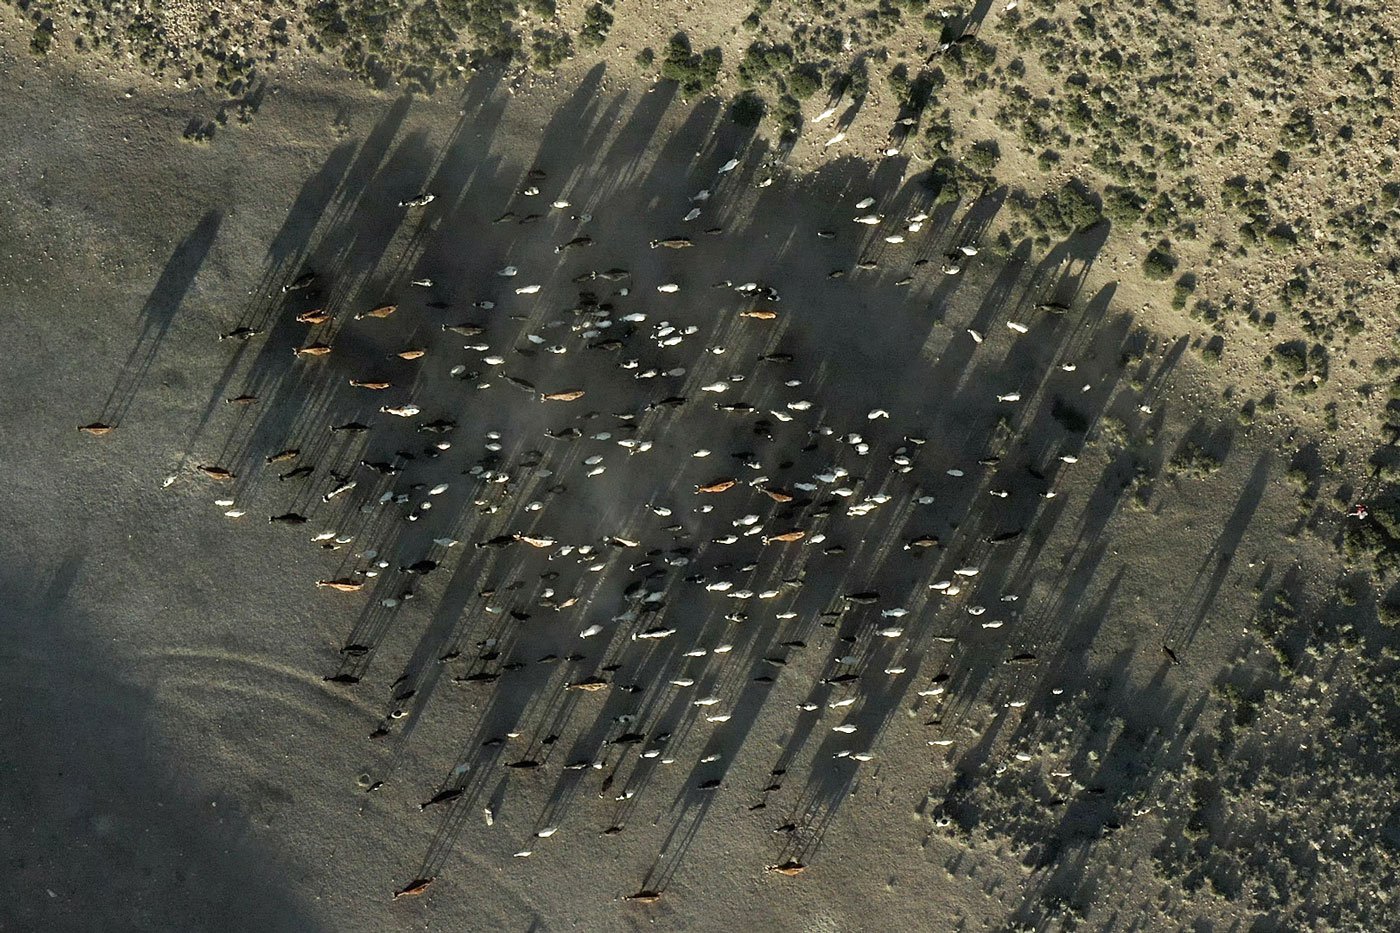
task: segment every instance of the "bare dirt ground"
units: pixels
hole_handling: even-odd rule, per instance
[[[0,284],[12,364],[0,400],[9,486],[0,685],[12,711],[3,746],[4,929],[177,928],[724,929],[1383,929],[1400,831],[1389,768],[1395,725],[1392,555],[1400,535],[1380,390],[1360,391],[1388,349],[1337,324],[1295,364],[1256,323],[1172,304],[1172,284],[1145,275],[1147,243],[1105,223],[1032,224],[1007,191],[964,173],[927,172],[913,152],[871,159],[900,109],[849,130],[851,151],[734,122],[729,101],[576,59],[549,82],[484,73],[428,98],[365,88],[313,63],[279,63],[247,123],[201,133],[211,96],[61,49],[36,58],[19,41],[0,46],[5,85]],[[667,31],[618,14],[618,47]],[[1207,254],[1177,244],[1178,275]],[[1282,307],[1275,327],[1311,333]],[[733,478],[734,488],[706,496],[695,486]],[[782,298],[735,292],[750,281]]]

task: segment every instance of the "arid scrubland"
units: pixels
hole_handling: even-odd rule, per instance
[[[167,81],[205,87],[217,102],[188,129],[191,139],[206,138],[220,126],[250,119],[288,58],[315,57],[380,88],[448,94],[469,75],[488,68],[509,83],[567,80],[601,62],[615,81],[675,80],[683,96],[721,95],[737,123],[753,125],[804,168],[835,155],[902,159],[943,201],[992,196],[1004,203],[993,224],[996,243],[1007,254],[1027,240],[1041,249],[1073,232],[1106,222],[1109,245],[1140,264],[1134,275],[1195,322],[1197,351],[1236,374],[1226,399],[1247,421],[1280,392],[1312,395],[1329,380],[1327,358],[1341,353],[1349,367],[1339,386],[1307,400],[1305,410],[1342,424],[1390,363],[1384,341],[1364,339],[1392,322],[1397,268],[1393,250],[1397,197],[1394,48],[1400,37],[1384,5],[1303,3],[992,4],[761,2],[749,9],[711,2],[672,10],[664,5],[451,0],[209,5],[185,2],[74,4],[21,0],[15,6],[32,23],[32,54],[76,51]]]
[[[1136,317],[1119,362],[1127,389],[1139,393],[1159,378],[1155,360],[1191,356],[1196,423],[1171,433],[1147,404],[1109,408],[1094,421],[1058,402],[1053,420],[1110,467],[1093,500],[1147,520],[1218,488],[1240,436],[1275,453],[1277,463],[1246,478],[1242,524],[1178,531],[1203,540],[1189,599],[1159,611],[1186,620],[1147,686],[1122,674],[1127,665],[1088,665],[1093,619],[1032,661],[1085,672],[1087,681],[1013,725],[1005,706],[970,711],[946,781],[914,808],[922,832],[958,851],[944,863],[950,875],[993,864],[1009,878],[1024,869],[1026,892],[1000,920],[1026,930],[1112,927],[1114,910],[1164,929],[1211,921],[1254,929],[1384,929],[1392,922],[1400,805],[1389,770],[1400,745],[1400,348],[1400,185],[1395,78],[1398,19],[1386,5],[1290,2],[1093,4],[1033,1],[964,4],[759,1],[756,5],[486,0],[324,0],[295,4],[18,0],[6,16],[22,24],[36,61],[94,61],[130,82],[201,88],[208,108],[192,115],[180,145],[204,146],[247,128],[295,62],[329,63],[380,91],[451,100],[472,76],[493,75],[509,90],[569,86],[601,63],[614,85],[670,82],[684,100],[720,99],[726,120],[759,134],[769,166],[808,172],[839,156],[897,165],[939,207],[982,205],[990,218],[980,246],[997,259],[1041,257],[1073,237],[1101,244],[1093,272]],[[1270,482],[1287,486],[1286,532],[1245,554],[1239,537]],[[1253,614],[1217,622],[1234,640],[1186,649],[1222,585],[1247,588]],[[1181,682],[1205,657],[1216,669]]]

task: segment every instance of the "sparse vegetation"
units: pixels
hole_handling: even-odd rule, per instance
[[[289,53],[335,64],[375,87],[430,95],[480,72],[519,87],[567,86],[582,69],[607,61],[609,83],[627,81],[628,61],[688,99],[714,93],[707,106],[810,166],[838,130],[850,135],[831,156],[892,159],[880,171],[919,173],[906,214],[929,213],[923,236],[968,230],[982,252],[963,280],[997,257],[1067,258],[1015,316],[1035,328],[1015,353],[1054,330],[1070,331],[1108,278],[1173,340],[1125,351],[1117,342],[1063,357],[1081,365],[1024,414],[1063,447],[1034,447],[1031,477],[1071,449],[1103,523],[1130,518],[1161,529],[1172,519],[1173,487],[1222,498],[1204,534],[1197,576],[1163,599],[1163,633],[1185,654],[1218,629],[1244,630],[1242,650],[1196,706],[1203,673],[1136,644],[1134,686],[1108,665],[1052,701],[1031,677],[1038,706],[997,737],[997,755],[959,757],[925,817],[989,864],[1006,855],[1029,891],[1008,929],[1068,929],[1101,925],[1103,896],[1130,869],[1139,888],[1166,891],[1138,923],[1173,929],[1214,923],[1210,909],[1224,905],[1239,928],[1388,929],[1388,885],[1400,839],[1387,768],[1397,739],[1400,603],[1400,391],[1394,342],[1394,279],[1400,272],[1394,70],[1384,53],[1400,45],[1388,7],[1277,5],[1251,0],[1208,10],[1186,1],[1129,7],[1026,4],[973,21],[972,8],[889,0],[854,6],[793,0],[758,0],[711,34],[720,47],[695,49],[686,33],[639,35],[610,2],[556,7],[554,0],[318,0],[276,9],[210,10],[176,29],[170,5],[27,0],[12,5],[37,71],[75,50],[214,93],[210,111],[184,123],[183,141],[215,151],[256,112],[274,63]],[[1269,466],[1264,496],[1283,478],[1288,561],[1269,555],[1265,512],[1242,495],[1229,435],[1161,426],[1189,403],[1159,388],[1179,358],[1235,437],[1319,443],[1317,453]],[[904,248],[880,245],[880,271],[916,293],[939,267],[939,256],[910,234]],[[1344,571],[1307,591],[1281,565],[1322,550]],[[1240,582],[1256,589],[1257,605],[1169,606]],[[1087,590],[1063,612],[1066,624],[1122,607]],[[1103,400],[1098,356],[1111,362],[1122,352],[1123,389]],[[1074,307],[1062,318],[1030,310],[1040,300]],[[1382,443],[1369,459],[1351,446],[1373,432]],[[1240,516],[1251,537],[1231,539],[1220,526]],[[1146,856],[1124,869],[1131,833]],[[1014,438],[1016,420],[1003,414],[1000,439]],[[1066,577],[1091,564],[1065,562]]]

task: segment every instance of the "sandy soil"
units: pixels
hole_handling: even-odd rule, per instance
[[[7,51],[0,273],[12,366],[0,404],[9,492],[0,681],[13,715],[3,740],[4,929],[565,929],[860,929],[1139,928],[1336,918],[1314,905],[1264,907],[1220,881],[1203,888],[1157,847],[1186,833],[1190,771],[1228,705],[1220,685],[1250,647],[1257,606],[1291,567],[1337,568],[1323,537],[1297,536],[1297,494],[1279,478],[1298,442],[1266,425],[1240,426],[1166,312],[1143,315],[1144,296],[1101,265],[1102,234],[996,259],[985,249],[954,276],[939,272],[956,245],[980,244],[997,206],[979,201],[938,207],[897,161],[835,160],[793,175],[709,101],[683,105],[665,88],[603,86],[600,68],[569,89],[505,92],[482,79],[456,100],[417,101],[365,92],[311,68],[289,71],[251,124],[197,146],[177,140],[203,98],[36,63]],[[1310,880],[1319,904],[1353,881],[1335,862]],[[778,303],[711,286],[722,279],[776,286]],[[574,327],[591,300],[613,305],[610,329]],[[659,346],[661,322],[698,329],[680,345]],[[741,484],[720,496],[696,496],[694,486],[732,476]],[[616,267],[631,277],[574,284],[578,274]],[[322,305],[336,317],[314,329],[293,318]],[[434,879],[420,898],[391,898],[414,879]],[[582,388],[582,400],[540,403],[540,393]],[[315,587],[330,578],[364,582],[355,594]],[[382,321],[353,315],[389,301],[400,308]],[[292,356],[313,340],[333,347],[324,359]],[[647,244],[680,234],[695,244],[677,252]],[[497,484],[465,472],[478,463],[509,478]],[[412,402],[422,413],[401,420],[379,410]],[[393,477],[358,467],[361,459],[401,466]],[[103,438],[73,430],[93,421],[117,426]],[[456,422],[449,435],[415,430],[433,419]],[[764,870],[791,861],[807,867],[797,878]],[[379,393],[349,386],[350,379],[394,382]],[[421,210],[398,205],[421,191],[437,197]],[[807,541],[761,543],[792,528]],[[358,420],[365,435],[328,430]],[[309,269],[316,282],[284,294]]]

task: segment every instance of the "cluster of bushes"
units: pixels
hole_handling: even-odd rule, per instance
[[[1367,503],[1368,513],[1365,518],[1353,518],[1344,523],[1342,535],[1342,552],[1351,564],[1368,564],[1382,582],[1400,566],[1400,504],[1392,494],[1375,497]]]
[[[956,135],[951,123],[951,112],[945,109],[936,117],[929,119],[924,128],[923,136],[926,147],[926,157],[936,159],[942,157],[951,151]]]
[[[567,60],[573,57],[573,44],[569,36],[565,33],[544,29],[537,29],[532,36],[533,66],[543,71],[551,71]]]
[[[305,9],[311,43],[338,52],[344,68],[380,87],[396,79],[430,92],[450,73],[472,61],[510,61],[520,53],[523,41],[513,25],[520,12],[514,0],[433,0],[405,8],[385,0],[316,0]],[[458,48],[463,32],[475,43],[470,49]],[[390,38],[402,26],[401,39],[391,44]]]
[[[950,158],[944,157],[936,160],[930,170],[921,177],[921,184],[933,194],[933,203],[939,206],[956,202],[961,199],[963,191],[963,175],[957,162]]]
[[[693,53],[688,37],[683,33],[678,33],[668,42],[662,62],[660,72],[662,79],[677,81],[683,94],[687,96],[694,96],[712,89],[717,82],[722,60],[722,51],[717,48],[708,49],[700,53]]]
[[[978,38],[966,38],[961,41],[954,41],[942,58],[948,63],[949,69],[962,75],[985,73],[996,62],[996,48]]]
[[[1092,227],[1102,221],[1103,215],[1099,197],[1081,181],[1073,179],[1057,189],[1047,192],[1036,199],[1029,207],[1028,220],[1038,233],[1060,237],[1065,237]]]
[[[753,88],[769,83],[781,93],[790,94],[799,100],[810,98],[822,85],[822,73],[815,65],[799,61],[792,47],[786,44],[768,45],[754,43],[749,46],[739,64],[737,72],[741,85],[746,88]]]
[[[1271,355],[1265,358],[1265,366],[1269,368],[1277,367],[1287,378],[1298,380],[1291,390],[1296,394],[1303,394],[1314,391],[1329,377],[1329,353],[1321,343],[1309,346],[1304,340],[1293,340],[1281,343],[1275,346]]]
[[[522,40],[514,24],[520,13],[516,0],[439,0],[441,11],[447,22],[456,30],[466,29],[477,45],[468,51],[473,60],[490,60],[509,62],[521,52]]]
[[[998,143],[994,140],[989,139],[974,143],[969,149],[965,158],[966,164],[975,171],[984,175],[990,174],[999,163],[1001,155]]]
[[[366,0],[362,2],[342,3],[338,0],[320,0],[307,8],[306,14],[313,38],[326,48],[339,51],[343,65],[352,72],[363,77],[380,80],[387,70],[383,61],[389,29],[398,16],[398,10],[386,0]],[[452,4],[444,2],[444,10]]]
[[[1125,226],[1136,223],[1142,216],[1147,207],[1147,201],[1135,190],[1123,186],[1107,185],[1103,195],[1103,213],[1111,222]]]
[[[753,43],[746,50],[737,70],[740,83],[746,90],[733,101],[732,112],[737,122],[753,127],[770,110],[757,88],[770,85],[777,93],[777,101],[771,111],[783,140],[790,141],[800,133],[802,127],[801,102],[812,97],[823,87],[824,75],[817,65],[799,60],[791,45]],[[841,83],[839,77],[832,91]]]
[[[869,78],[866,64],[864,59],[860,58],[853,63],[848,70],[837,74],[833,80],[831,89],[833,97],[842,97],[857,102],[862,101],[869,93]]]
[[[1317,137],[1317,132],[1314,119],[1308,111],[1301,107],[1292,111],[1288,119],[1283,125],[1280,131],[1280,136],[1285,146],[1289,148],[1301,148],[1315,142]]]

